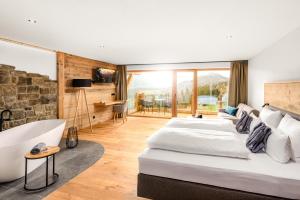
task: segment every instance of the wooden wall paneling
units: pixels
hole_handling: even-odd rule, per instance
[[[59,112],[62,118],[66,119],[67,123],[66,128],[72,126],[75,114],[76,104],[76,98],[75,91],[77,90],[72,87],[72,79],[79,78],[83,78],[92,79],[94,69],[101,67],[111,69],[116,69],[116,65],[100,61],[85,58],[68,54],[62,53],[57,54],[59,60],[60,57],[64,57],[64,71],[60,75],[59,83],[62,85],[58,90],[64,91],[60,97],[63,101],[63,107]],[[112,84],[95,84],[90,88],[86,89],[88,108],[91,114],[91,121],[93,125],[104,122],[108,120],[112,119],[112,106],[100,107],[94,106],[95,103],[99,103],[101,101],[113,101],[114,99],[113,93],[115,93],[115,86],[112,82]],[[89,120],[87,111],[83,97],[81,97],[79,104],[78,116],[75,125],[79,128],[84,128],[89,127]]]
[[[99,120],[92,120],[92,125],[95,125],[104,122],[108,121],[108,120],[112,119],[112,108],[111,106],[104,108],[99,112],[99,111],[92,114]],[[87,112],[81,112],[77,117],[76,124],[79,128],[86,127],[90,126],[89,125],[88,116],[86,113]],[[75,118],[70,117],[68,118],[66,118],[67,124],[66,126],[68,127],[73,126],[73,119]]]
[[[291,113],[300,114],[300,81],[294,81],[290,82],[285,82],[269,83],[265,83],[264,86],[264,103],[268,103],[272,106],[291,112]]]
[[[89,111],[87,99],[86,94],[86,90],[83,90],[85,104],[86,106],[88,117],[89,122],[90,126],[91,132],[93,132],[91,120],[90,112]]]
[[[79,90],[78,92],[76,91],[74,92],[76,97],[75,96],[76,100],[76,107],[74,113],[75,111],[73,122],[73,126],[75,127],[77,117],[79,108],[80,102],[82,96],[81,93],[83,91]],[[68,115],[69,117],[71,116],[69,115]],[[73,108],[72,106],[71,109]]]
[[[65,54],[61,52],[57,52],[57,71],[58,89],[58,117],[59,119],[63,119],[64,117],[64,99],[65,81],[64,77],[65,65]]]

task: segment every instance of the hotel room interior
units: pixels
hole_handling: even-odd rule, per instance
[[[300,0],[85,0],[0,0],[0,200],[118,200],[144,199],[163,200],[261,200],[300,199]]]

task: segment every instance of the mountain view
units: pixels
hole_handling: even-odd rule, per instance
[[[227,101],[227,94],[226,96],[228,85],[228,78],[220,74],[211,72],[211,73],[202,76],[198,76],[197,80],[198,86],[197,88],[198,92],[198,104],[201,105],[205,104],[206,105],[216,105],[218,101]],[[178,101],[182,102],[182,104],[190,104],[192,96],[192,88],[193,82],[191,81],[186,81],[179,83],[177,86],[177,95]]]
[[[205,74],[200,74],[197,79],[198,87],[197,86],[198,96],[198,107],[209,106],[212,108],[209,110],[217,110],[217,102],[220,101],[224,103],[222,104],[227,104],[228,81],[228,77],[224,76],[220,73],[214,72],[210,72]],[[166,84],[162,84],[155,76],[151,79],[145,77],[147,76],[142,76],[136,75],[134,78],[129,88],[128,95],[130,100],[131,98],[133,102],[137,93],[144,93],[145,97],[150,96],[153,98],[164,98],[170,100],[172,88],[172,79],[166,76],[165,78],[171,80],[164,80]],[[178,106],[183,108],[191,105],[192,98],[192,94],[193,80],[188,80],[177,83],[177,101]]]

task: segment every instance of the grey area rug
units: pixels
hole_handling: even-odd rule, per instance
[[[56,171],[59,175],[59,179],[56,183],[45,190],[38,192],[28,192],[23,189],[24,183],[24,177],[12,182],[0,184],[0,200],[39,200],[45,197],[52,192],[79,174],[92,165],[103,156],[104,150],[103,146],[97,143],[89,141],[81,140],[76,148],[72,149],[66,149],[65,144],[65,140],[62,140],[60,144],[61,150],[56,156],[55,163],[55,167]],[[29,174],[28,179],[28,187],[40,187],[45,185],[45,163]],[[49,161],[49,182],[53,180],[51,178],[52,172],[52,157]]]

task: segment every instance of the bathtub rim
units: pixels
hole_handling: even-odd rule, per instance
[[[46,134],[49,132],[61,127],[62,126],[64,126],[65,129],[66,121],[67,120],[61,119],[48,119],[46,120],[41,120],[28,123],[8,129],[9,130],[11,130],[19,128],[22,126],[36,123],[48,121],[58,121],[62,122],[60,123],[56,126],[49,130],[39,134],[37,137]],[[24,145],[29,141],[35,138],[37,138],[36,137],[32,137],[32,138],[27,139],[16,143],[12,145],[8,145],[0,146],[0,149],[5,150],[3,149],[14,147],[12,146]],[[3,135],[10,134],[16,134],[16,133],[12,131],[12,132],[7,133],[6,134],[5,131],[1,132],[0,133],[1,134],[5,134]]]

